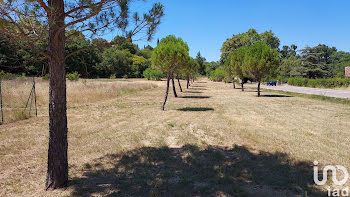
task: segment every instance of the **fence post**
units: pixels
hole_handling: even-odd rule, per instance
[[[2,84],[2,79],[0,76],[0,99],[1,113],[1,123],[4,123],[3,110],[2,94],[1,88]]]
[[[35,84],[36,86],[35,79],[33,76],[33,83],[34,95],[35,109],[35,113],[37,118],[37,109],[36,94],[36,89]]]

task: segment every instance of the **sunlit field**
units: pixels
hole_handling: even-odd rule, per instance
[[[165,81],[149,81],[141,79],[103,79],[67,81],[69,160],[69,183],[68,188],[48,192],[44,190],[47,160],[48,128],[48,81],[37,80],[38,118],[34,117],[0,125],[0,196],[168,196],[249,196],[325,196],[325,187],[315,187],[313,180],[313,160],[319,161],[321,167],[328,164],[343,165],[350,169],[350,105],[287,95],[280,93],[263,91],[261,97],[257,97],[254,89],[247,89],[244,93],[239,89],[233,89],[231,84],[212,82],[202,78],[193,83],[188,90],[183,84],[184,92],[178,90],[179,98],[174,98],[171,90],[165,111],[160,110],[165,90]],[[12,81],[16,87],[22,87],[18,82]]]

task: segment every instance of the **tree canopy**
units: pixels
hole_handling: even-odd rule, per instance
[[[222,64],[226,61],[226,60],[233,52],[235,50],[241,47],[245,46],[249,46],[253,44],[254,42],[258,41],[262,41],[264,42],[272,48],[276,49],[279,47],[280,41],[278,37],[270,30],[259,34],[255,29],[250,29],[246,32],[242,33],[235,35],[234,35],[230,38],[227,39],[223,44],[221,50],[221,58],[220,60]]]
[[[152,66],[159,69],[164,72],[166,72],[170,74],[174,74],[176,72],[181,70],[187,63],[189,56],[189,48],[187,44],[180,38],[177,38],[173,35],[169,35],[161,40],[157,47],[154,48],[151,59],[152,63]]]

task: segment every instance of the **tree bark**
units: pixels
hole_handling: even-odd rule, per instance
[[[172,79],[171,77],[172,82],[173,92],[175,97],[178,97],[176,92],[174,80],[174,76],[172,73]]]
[[[187,77],[187,90],[189,87],[189,77]]]
[[[49,137],[48,158],[47,167],[46,190],[50,190],[67,186],[68,178],[68,162],[67,153],[68,145],[67,136],[68,130],[67,126],[66,103],[66,83],[65,60],[65,31],[62,31],[56,35],[59,30],[64,27],[64,0],[49,0],[49,6],[55,9],[49,19],[51,22],[49,28],[49,33],[48,48],[51,59],[49,61],[50,84],[49,95]]]
[[[241,82],[241,88],[243,92],[244,90],[244,84],[245,83]]]
[[[235,83],[235,79],[233,79],[233,88],[235,89],[236,88]]]
[[[260,97],[260,88],[261,80],[259,80],[258,85],[258,97]]]
[[[161,108],[164,112],[166,102],[167,100],[169,89],[170,76],[169,72],[167,76],[167,81],[166,92],[163,104],[162,103],[162,108]]]
[[[179,78],[178,73],[177,76],[177,80],[179,85],[180,91],[181,92],[183,92],[182,89]]]

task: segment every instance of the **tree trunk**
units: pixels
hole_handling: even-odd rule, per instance
[[[235,89],[236,88],[235,84],[235,80],[233,78],[233,88]]]
[[[179,85],[180,91],[181,92],[183,92],[182,89],[179,78],[178,73],[177,76],[177,80]]]
[[[258,85],[258,97],[260,97],[260,88],[261,80],[259,80]]]
[[[167,100],[169,89],[170,76],[169,72],[167,76],[167,81],[166,92],[163,104],[162,103],[162,108],[161,108],[164,112],[166,102]]]
[[[187,77],[187,90],[189,87],[189,77]]]
[[[177,95],[175,87],[174,79],[174,75],[172,73],[172,79],[171,77],[172,82],[173,92],[175,97],[177,97]]]
[[[64,0],[49,0],[49,6],[56,9],[55,10],[50,18],[51,21],[49,29],[49,33],[48,48],[51,59],[49,61],[50,84],[49,95],[49,140],[47,169],[46,186],[46,190],[61,188],[67,186],[68,178],[68,164],[67,151],[68,147],[67,134],[68,131],[67,126],[66,103],[66,84],[65,61],[65,30],[61,31],[57,36],[56,33],[64,27]]]
[[[241,86],[242,91],[244,91],[244,83],[242,81]]]

